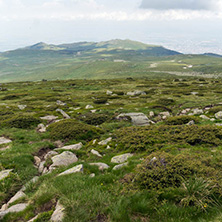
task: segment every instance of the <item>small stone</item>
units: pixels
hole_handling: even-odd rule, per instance
[[[113,92],[108,90],[106,92],[107,95],[112,95]]]
[[[200,115],[200,118],[207,120],[210,120],[210,118],[205,115]]]
[[[124,163],[117,165],[113,167],[113,170],[118,170],[128,165],[128,162]]]
[[[39,167],[40,163],[41,163],[41,159],[37,156],[34,156],[34,161],[36,166]]]
[[[101,145],[107,145],[110,141],[111,143],[112,137],[110,137],[106,139],[99,142],[98,144]]]
[[[64,106],[67,104],[62,102],[63,101],[57,100],[56,103],[57,105]]]
[[[95,113],[97,110],[95,108],[94,110],[90,110],[91,113]]]
[[[152,110],[151,112],[150,110],[149,115],[151,118],[155,116],[154,112]]]
[[[126,161],[128,161],[126,160],[134,155],[130,153],[125,153],[127,154],[117,155],[119,156],[114,156],[111,160],[112,163],[124,163]]]
[[[42,161],[39,165],[38,171],[41,175],[42,171],[43,173],[45,161]]]
[[[83,172],[83,165],[81,164],[79,165],[78,165],[63,172],[58,175],[59,176],[70,174],[74,173]]]
[[[166,112],[160,112],[159,115],[163,117],[161,118],[165,117],[166,118],[171,116],[169,112],[168,111]]]
[[[108,165],[104,163],[99,162],[97,163],[91,163],[88,165],[93,165],[94,167],[94,165],[99,167],[99,171],[100,169],[101,171],[109,168],[109,166]]]
[[[44,124],[39,124],[37,127],[37,131],[41,133],[46,132],[46,128]]]
[[[18,107],[20,110],[24,110],[27,106],[28,105],[18,105]]]
[[[202,109],[196,108],[192,110],[194,115],[199,115],[204,113]]]
[[[93,140],[93,145],[95,145],[97,141],[97,139]]]
[[[93,149],[92,148],[91,153],[99,157],[102,157],[102,155],[97,151]]]
[[[133,124],[137,126],[143,126],[150,125],[150,121],[147,116],[143,113],[124,113],[119,115],[115,118],[118,120],[128,120],[130,119]]]
[[[93,173],[88,176],[91,178],[95,177],[95,173]]]
[[[110,149],[111,148],[108,144],[106,148],[106,149]]]
[[[80,142],[81,143],[66,146],[62,146],[64,147],[53,149],[56,150],[80,150],[82,147],[84,145]]]
[[[61,222],[63,221],[65,208],[60,204],[60,201],[58,201],[54,212],[53,213],[50,220],[52,222]]]
[[[131,96],[145,95],[147,94],[143,91],[137,90],[136,90],[132,92],[127,92],[126,95]]]
[[[211,118],[210,121],[212,121],[212,122],[216,120],[215,118]]]
[[[13,169],[10,169],[6,170],[0,171],[0,181],[9,176],[10,172],[14,170]]]

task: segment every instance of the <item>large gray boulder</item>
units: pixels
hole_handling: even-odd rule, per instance
[[[127,154],[117,155],[119,156],[114,156],[111,160],[112,163],[123,163],[127,161],[127,159],[133,156],[133,154],[129,153],[125,153]]]
[[[143,126],[150,125],[150,121],[151,122],[148,118],[144,113],[125,113],[118,115],[116,118],[119,120],[126,119],[128,117],[130,118],[132,123],[137,126]]]
[[[53,169],[60,166],[68,166],[70,164],[74,163],[78,161],[78,157],[77,159],[76,155],[69,151],[64,151],[64,152],[58,155],[54,156],[51,158],[53,163],[50,167],[50,169]]]
[[[23,197],[26,197],[26,194],[21,190],[19,191],[8,201],[7,205],[8,205],[14,202]]]

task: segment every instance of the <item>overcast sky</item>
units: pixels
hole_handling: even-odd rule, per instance
[[[3,51],[34,44],[41,41],[54,44],[83,41],[99,41],[108,40],[116,38],[138,40],[146,43],[162,45],[171,49],[186,53],[192,53],[213,52],[222,54],[222,0],[119,0],[0,0],[0,51]]]

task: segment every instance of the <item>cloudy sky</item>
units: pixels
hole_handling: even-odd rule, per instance
[[[3,51],[34,44],[41,41],[55,44],[82,41],[100,41],[118,38],[125,39],[130,39],[152,44],[162,45],[171,49],[186,53],[192,53],[213,52],[222,54],[222,0],[119,0],[0,0],[0,51]]]

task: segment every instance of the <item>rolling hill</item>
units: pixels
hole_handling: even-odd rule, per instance
[[[43,79],[69,79],[73,78],[82,79],[91,79],[129,77],[127,76],[139,77],[143,76],[150,77],[158,75],[194,75],[201,74],[219,75],[222,71],[222,61],[220,56],[213,56],[210,53],[202,55],[185,55],[175,51],[167,49],[161,46],[150,45],[135,41],[115,39],[114,40],[99,42],[84,42],[55,45],[41,42],[27,47],[5,52],[0,54],[0,82],[21,81],[35,81]]]

